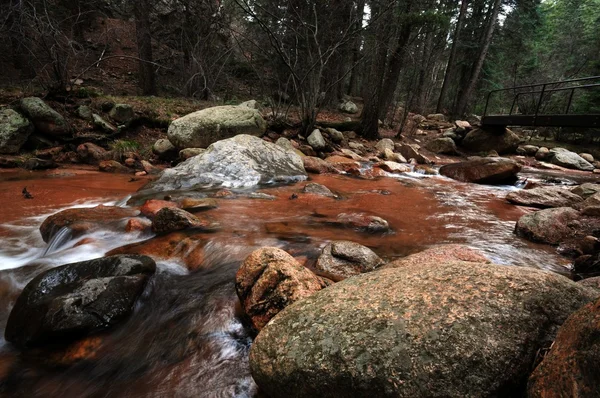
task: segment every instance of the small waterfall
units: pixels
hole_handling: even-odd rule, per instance
[[[45,256],[53,253],[57,251],[57,249],[61,247],[66,244],[70,240],[72,236],[72,230],[68,227],[62,227],[51,239],[42,256]]]

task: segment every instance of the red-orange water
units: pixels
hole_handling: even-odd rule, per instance
[[[44,254],[45,246],[37,230],[44,217],[36,217],[63,208],[77,200],[96,203],[114,201],[136,190],[144,181],[129,182],[130,177],[92,172],[64,170],[37,174],[0,174],[2,241],[0,248],[0,268],[19,267],[0,271],[0,325],[4,326],[9,311],[20,290],[43,267],[96,257],[128,243],[157,255],[159,268],[131,317],[119,327],[66,347],[18,354],[8,343],[0,347],[0,394],[27,397],[174,396],[254,396],[256,391],[248,370],[247,356],[252,336],[243,324],[233,284],[234,275],[241,260],[257,246],[281,246],[309,266],[325,242],[346,239],[365,244],[387,260],[406,255],[432,245],[446,243],[465,243],[483,250],[490,258],[499,263],[561,270],[566,261],[554,253],[553,248],[528,243],[513,235],[514,223],[526,210],[508,204],[503,198],[511,187],[489,187],[458,183],[440,177],[426,178],[415,175],[368,180],[339,176],[311,176],[311,181],[325,185],[341,197],[336,199],[303,194],[302,189],[306,182],[257,190],[273,196],[273,200],[247,198],[248,191],[235,192],[238,198],[218,198],[219,208],[204,213],[220,223],[222,228],[216,233],[185,233],[175,236],[181,243],[181,250],[174,250],[167,256],[159,243],[169,238],[153,239],[150,233],[127,234],[123,231],[95,231],[84,237],[88,243],[73,247],[76,242],[60,242],[53,252]],[[338,215],[361,213],[385,218],[391,226],[392,232],[372,234],[339,224]],[[25,185],[35,199],[23,199],[20,192]]]

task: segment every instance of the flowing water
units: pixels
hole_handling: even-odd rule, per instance
[[[44,218],[60,209],[107,204],[126,206],[128,195],[140,187],[145,181],[130,181],[129,177],[78,171],[74,173],[62,171],[42,174],[0,174],[0,223],[0,324],[3,329],[14,301],[27,282],[42,270],[57,265],[99,257],[109,252],[150,254],[157,260],[158,270],[138,302],[132,316],[120,326],[69,345],[46,348],[20,353],[0,339],[0,393],[6,396],[39,397],[167,397],[250,397],[258,394],[248,368],[248,352],[253,336],[244,323],[234,288],[234,276],[241,261],[254,249],[266,246],[282,247],[310,268],[324,245],[331,240],[352,240],[370,247],[383,258],[392,260],[437,244],[462,243],[480,249],[494,262],[510,266],[530,266],[566,273],[568,261],[556,254],[553,248],[524,241],[513,234],[515,221],[528,210],[508,204],[503,197],[516,187],[508,186],[493,187],[459,183],[439,176],[430,177],[414,173],[372,180],[338,176],[311,175],[311,181],[327,185],[339,198],[328,198],[300,193],[306,183],[233,191],[234,195],[218,199],[219,207],[204,213],[220,224],[222,229],[213,233],[182,232],[156,238],[149,232],[126,233],[123,228],[95,229],[82,236],[73,236],[68,228],[59,231],[47,245],[42,241],[38,229]],[[358,214],[381,216],[389,222],[393,231],[383,234],[372,234],[349,228],[339,221],[340,214]],[[34,195],[32,200],[23,199],[19,193],[25,184]],[[197,197],[209,196],[215,192],[192,191],[182,195]],[[535,174],[528,174],[529,179],[546,178]]]

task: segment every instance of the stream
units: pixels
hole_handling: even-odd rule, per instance
[[[303,183],[233,191],[234,195],[217,199],[219,207],[206,213],[222,226],[214,233],[183,232],[157,238],[149,231],[126,233],[124,229],[95,230],[73,240],[68,230],[58,233],[47,245],[40,237],[39,226],[47,216],[65,208],[95,206],[99,204],[125,206],[130,195],[144,184],[145,180],[131,181],[130,177],[79,170],[60,170],[46,173],[0,173],[0,298],[0,322],[3,330],[14,301],[27,282],[42,270],[58,265],[100,257],[109,252],[133,252],[153,255],[159,266],[130,318],[111,330],[90,336],[66,347],[53,347],[20,353],[0,337],[0,395],[15,397],[200,397],[252,397],[257,395],[256,387],[250,375],[247,357],[253,336],[244,323],[234,287],[234,276],[242,260],[257,247],[274,246],[283,248],[311,269],[321,248],[331,240],[351,240],[369,247],[385,260],[393,260],[438,244],[460,243],[482,250],[495,264],[535,267],[567,274],[569,261],[556,253],[555,248],[526,241],[512,234],[516,220],[530,210],[509,204],[504,198],[515,186],[487,186],[461,183],[442,177],[410,173],[369,180],[339,175],[311,175],[309,181],[325,185],[339,196],[334,198],[302,194]],[[335,221],[339,215],[357,213],[380,216],[389,222],[392,233],[372,234],[349,228]],[[540,172],[528,170],[520,175],[534,181],[547,181],[548,176]],[[571,176],[552,177],[552,183],[576,183]],[[20,191],[25,185],[34,196],[32,200],[23,199]],[[208,196],[211,192],[194,191],[186,194],[195,197]],[[171,247],[167,256],[164,247]]]

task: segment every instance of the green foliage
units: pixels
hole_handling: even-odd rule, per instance
[[[116,160],[120,160],[124,158],[128,153],[137,153],[140,148],[140,144],[134,141],[128,140],[116,140],[110,144],[110,149],[113,154],[113,158]]]

